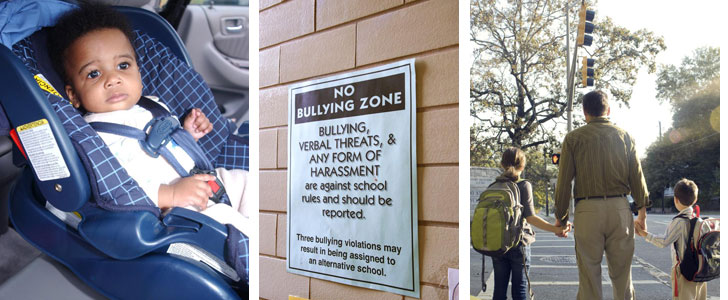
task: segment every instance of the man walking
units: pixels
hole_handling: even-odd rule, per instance
[[[583,109],[587,124],[567,134],[563,140],[555,200],[557,225],[565,226],[569,218],[569,203],[571,198],[572,180],[574,180],[573,192],[575,201],[574,217],[576,258],[579,271],[579,286],[577,299],[602,299],[601,272],[602,255],[606,252],[607,264],[612,283],[614,299],[634,299],[634,291],[631,278],[631,264],[634,251],[634,221],[645,227],[646,208],[649,204],[648,193],[633,139],[627,132],[617,127],[608,120],[610,110],[606,94],[601,91],[593,91],[583,96]],[[626,195],[632,194],[638,213],[637,220],[633,220],[629,204]]]

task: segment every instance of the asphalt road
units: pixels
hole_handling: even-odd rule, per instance
[[[537,229],[536,242],[532,244],[531,255],[531,268],[530,275],[532,288],[536,299],[575,299],[578,288],[578,272],[575,259],[573,233],[566,239],[557,237],[550,233]],[[671,267],[670,247],[660,248],[646,242],[642,237],[636,236],[635,247],[635,253],[632,264],[632,279],[637,299],[671,299],[670,271]],[[471,249],[470,261],[471,285],[470,294],[476,296],[480,299],[492,299],[492,263],[489,257],[486,257],[485,277],[487,282],[487,288],[485,292],[481,291],[481,255]],[[648,231],[657,234],[663,234],[674,215],[652,215],[648,213],[647,223]],[[612,290],[605,259],[602,261],[602,287],[604,299],[612,299]],[[708,299],[719,299],[719,279],[708,282]],[[510,299],[510,290],[508,294]]]

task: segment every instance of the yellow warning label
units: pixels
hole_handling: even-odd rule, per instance
[[[46,79],[42,74],[38,74],[34,76],[34,77],[38,84],[39,84],[40,88],[50,93],[59,97],[62,97]]]
[[[41,120],[34,121],[17,127],[17,132],[21,132],[30,129],[47,124],[49,124],[48,123],[47,119],[39,119]]]
[[[44,181],[69,177],[70,173],[47,119],[40,119],[17,127],[17,133],[22,145],[39,180]]]

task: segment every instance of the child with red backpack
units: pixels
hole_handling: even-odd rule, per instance
[[[698,187],[692,180],[682,179],[674,187],[674,205],[680,212],[673,218],[664,235],[658,236],[648,232],[639,224],[635,222],[635,231],[647,241],[661,248],[672,244],[672,261],[671,280],[673,287],[673,299],[695,299],[705,300],[707,296],[707,286],[706,281],[717,277],[716,269],[720,266],[713,266],[711,271],[710,263],[705,262],[711,258],[704,257],[711,251],[701,251],[703,242],[715,243],[715,232],[719,237],[718,219],[701,219],[698,215],[694,216],[693,207],[697,201],[698,195]]]

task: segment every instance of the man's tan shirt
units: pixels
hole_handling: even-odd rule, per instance
[[[649,204],[648,192],[642,172],[641,165],[636,153],[634,141],[627,132],[613,125],[607,117],[595,117],[588,124],[568,133],[564,139],[559,164],[558,184],[556,188],[555,206],[557,219],[564,225],[568,219],[568,209],[571,196],[571,183],[574,178],[574,198],[612,196],[624,194],[632,194],[637,208],[641,208]]]

